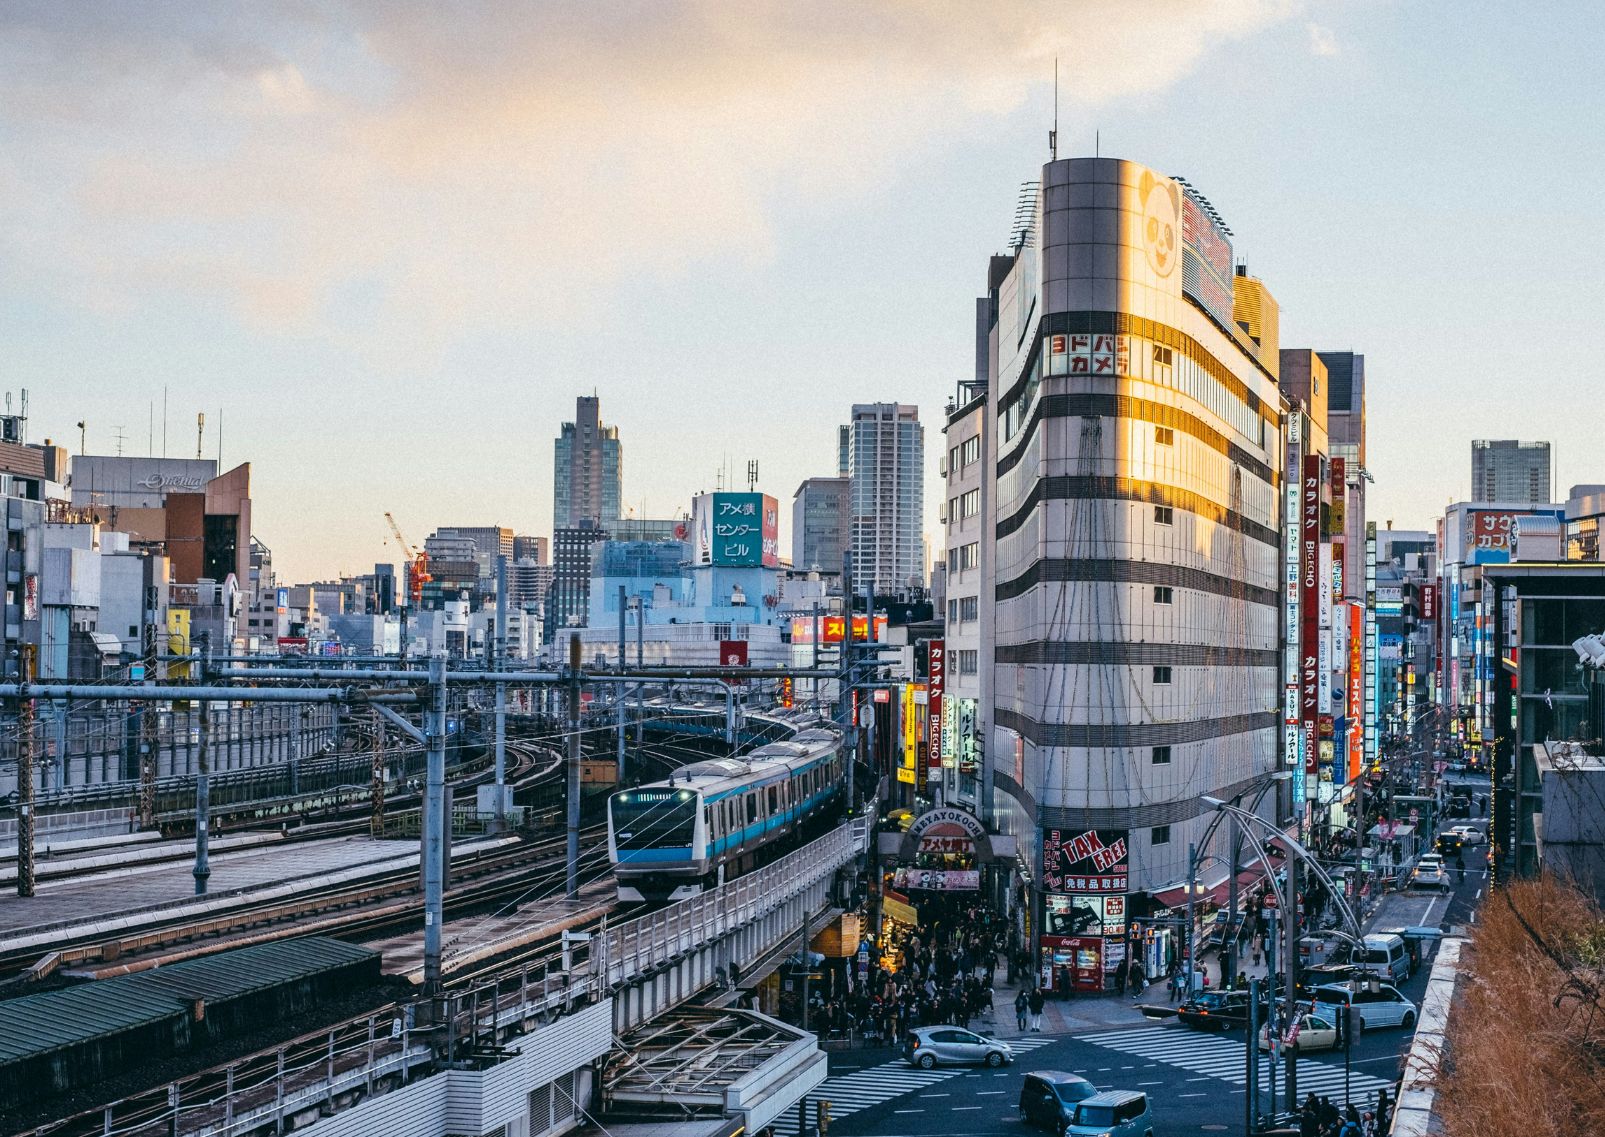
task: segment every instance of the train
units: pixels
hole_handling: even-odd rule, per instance
[[[667,779],[614,793],[608,805],[608,849],[622,903],[641,903],[683,900],[753,868],[825,821],[833,820],[845,803],[846,756],[840,731],[823,725],[805,725],[788,739],[766,743],[742,755],[704,760],[682,766]]]

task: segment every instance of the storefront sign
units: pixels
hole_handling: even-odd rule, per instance
[[[921,838],[939,828],[950,831],[954,829],[972,839],[982,836],[986,831],[981,822],[965,810],[952,807],[942,807],[929,810],[917,817],[909,827],[908,837]]]
[[[846,628],[845,616],[837,615],[824,615],[819,618],[820,635],[819,642],[823,644],[840,644],[844,640]],[[796,616],[792,618],[792,643],[802,645],[814,643],[814,618],[810,616]],[[852,619],[852,637],[855,643],[863,643],[870,639],[871,625],[867,616],[856,613]],[[883,642],[887,625],[887,616],[877,614],[873,619],[874,642]]]
[[[1044,832],[1043,857],[1044,887],[1049,892],[1082,893],[1126,892],[1128,888],[1127,831],[1086,831],[1079,834],[1048,829]]]
[[[1045,926],[1049,934],[1065,936],[1089,935],[1124,936],[1126,929],[1127,898],[1124,894],[1110,895],[1078,895],[1050,894],[1045,897]]]
[[[941,836],[927,835],[920,838],[919,849],[920,854],[961,855],[969,855],[974,853],[974,842],[971,838],[958,836]]]
[[[945,686],[945,642],[942,638],[927,641],[928,674],[929,690],[927,728],[927,767],[940,768],[944,765],[942,749],[943,697]]]
[[[1305,774],[1315,774],[1316,747],[1308,744],[1314,741],[1320,704],[1320,612],[1321,576],[1319,562],[1320,526],[1320,457],[1311,453],[1304,457],[1300,522],[1301,645],[1300,650],[1300,715],[1308,748],[1305,757]]]
[[[900,889],[945,891],[978,889],[980,884],[980,874],[978,870],[931,870],[912,868],[898,868],[894,875],[894,886]]]

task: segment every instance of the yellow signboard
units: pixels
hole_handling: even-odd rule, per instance
[[[190,614],[187,609],[169,608],[167,615],[167,637],[166,654],[175,655],[188,655],[190,651]],[[167,675],[170,679],[189,679],[191,675],[191,665],[187,663],[168,664]]]

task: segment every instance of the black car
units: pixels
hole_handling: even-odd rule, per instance
[[[1469,798],[1464,796],[1454,796],[1449,799],[1444,810],[1444,817],[1451,819],[1471,817],[1471,802]]]
[[[1458,835],[1448,832],[1438,834],[1435,843],[1436,850],[1446,858],[1451,858],[1457,855],[1463,847],[1464,842]]]
[[[1214,990],[1200,993],[1180,1005],[1177,1012],[1178,1022],[1197,1029],[1228,1031],[1247,1024],[1249,996],[1247,991],[1231,990]]]
[[[1019,1100],[1019,1109],[1023,1122],[1040,1126],[1055,1134],[1062,1133],[1073,1117],[1077,1103],[1095,1095],[1098,1091],[1092,1083],[1074,1074],[1055,1070],[1042,1070],[1028,1073],[1025,1077]]]

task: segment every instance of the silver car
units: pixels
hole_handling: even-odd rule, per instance
[[[933,1026],[917,1028],[904,1037],[903,1056],[911,1065],[929,1069],[937,1065],[985,1065],[996,1068],[1013,1062],[1014,1054],[1008,1044],[955,1026]]]
[[[1324,985],[1316,988],[1312,992],[1317,1014],[1324,1018],[1342,1018],[1345,1007],[1354,1007],[1355,1027],[1360,1031],[1373,1028],[1399,1026],[1408,1030],[1416,1025],[1418,1008],[1390,984],[1353,981],[1348,983]]]

